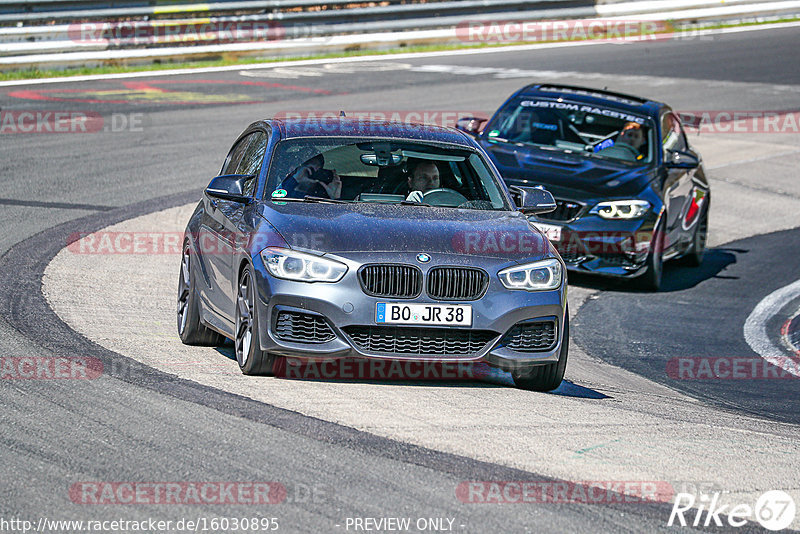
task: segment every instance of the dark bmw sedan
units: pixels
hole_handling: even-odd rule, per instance
[[[459,121],[459,128],[468,131],[490,155],[507,184],[523,186],[543,185],[555,196],[558,206],[553,212],[537,215],[533,220],[555,245],[569,269],[619,277],[633,278],[643,288],[658,289],[661,282],[663,261],[683,256],[689,264],[699,265],[704,255],[710,200],[710,192],[700,155],[691,148],[677,115],[665,104],[634,96],[580,87],[535,84],[524,87],[512,95],[489,120],[466,118]]]
[[[455,129],[341,118],[336,120],[262,121],[252,124],[234,143],[219,174],[209,185],[187,226],[178,289],[178,332],[186,344],[220,344],[226,337],[234,341],[237,360],[244,374],[271,374],[276,358],[325,359],[356,358],[448,362],[481,362],[510,371],[519,388],[547,391],[558,387],[564,374],[568,352],[567,288],[565,267],[557,252],[527,217],[556,209],[552,195],[543,189],[507,188],[486,153],[471,137]]]

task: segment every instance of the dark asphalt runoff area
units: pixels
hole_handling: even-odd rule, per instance
[[[344,532],[347,517],[454,517],[454,532],[547,532],[666,531],[667,505],[478,505],[461,503],[455,496],[456,485],[465,480],[543,480],[539,475],[393,441],[180,380],[151,369],[128,375],[123,368],[136,363],[119,359],[123,369],[96,380],[0,380],[0,403],[3,407],[0,464],[0,515],[4,517],[75,519],[170,519],[206,517],[277,517],[282,532]],[[390,110],[418,109],[430,101],[430,109],[493,109],[528,79],[388,69],[282,79],[241,76],[237,71],[120,80],[0,87],[2,112],[41,110],[91,112],[103,117],[104,134],[0,134],[0,303],[0,354],[7,356],[94,356],[110,364],[116,356],[61,324],[41,295],[42,271],[73,231],[93,231],[113,222],[192,201],[218,170],[232,141],[251,121],[287,110],[357,109],[371,92],[389,90],[390,98],[369,107]],[[711,251],[701,274],[676,267],[667,268],[663,293],[633,293],[610,285],[580,310],[573,331],[574,340],[591,355],[729,409],[795,423],[800,421],[799,381],[669,381],[663,372],[668,358],[689,354],[754,356],[742,337],[742,325],[753,306],[771,291],[797,279],[799,234],[794,230],[742,240]],[[405,63],[506,69],[559,70],[618,75],[622,86],[636,87],[636,76],[672,77],[706,86],[706,92],[666,91],[653,95],[684,109],[798,110],[797,92],[742,94],[727,87],[726,82],[799,85],[796,51],[800,48],[800,31],[792,28],[645,44],[607,45],[401,60]],[[76,482],[89,481],[275,481],[287,487],[287,502],[267,506],[120,506],[75,504],[68,491]],[[635,344],[637,357],[619,357],[614,347]],[[120,132],[108,131],[115,116]],[[124,119],[141,127],[119,126]],[[707,313],[712,305],[722,316]]]

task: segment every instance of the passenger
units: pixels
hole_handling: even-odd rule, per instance
[[[341,197],[342,182],[335,170],[329,171],[323,170],[324,158],[323,154],[317,154],[292,171],[283,183],[282,188],[287,191],[287,196],[291,198],[299,198],[307,196],[337,199]]]
[[[410,192],[405,200],[416,202],[421,202],[425,193],[432,190],[440,188],[440,176],[438,168],[435,162],[428,160],[417,160],[411,164],[409,171],[408,184]]]

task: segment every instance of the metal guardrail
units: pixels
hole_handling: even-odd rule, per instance
[[[588,17],[594,15],[594,1],[556,0],[541,0],[533,3],[528,0],[448,0],[421,4],[401,4],[367,8],[360,7],[317,12],[287,12],[223,17],[143,20],[113,23],[104,21],[28,27],[0,27],[0,56],[95,50],[109,50],[165,46],[189,46],[243,41],[312,39],[337,35],[362,34],[373,32],[394,32],[454,27],[468,20],[532,20],[555,17]],[[253,37],[233,40],[225,37],[232,27],[255,30]],[[540,9],[522,9],[531,5]],[[84,39],[84,33],[92,36]],[[249,4],[258,2],[235,2]]]
[[[47,4],[24,4],[35,9],[16,9],[10,12],[0,6],[0,23],[31,22],[35,21],[62,22],[93,19],[127,19],[132,17],[155,16],[163,17],[178,14],[202,14],[206,16],[214,15],[260,13],[269,15],[274,20],[327,20],[337,18],[363,16],[371,17],[402,16],[409,18],[429,14],[462,12],[487,10],[494,11],[521,9],[536,9],[557,3],[566,6],[593,6],[596,0],[432,0],[422,3],[402,3],[398,0],[391,0],[389,5],[362,7],[344,7],[350,5],[369,2],[354,0],[333,0],[322,2],[318,0],[275,0],[271,1],[255,0],[219,0],[209,3],[188,3],[136,2],[132,5],[122,0],[118,1],[127,7],[106,7],[110,3],[94,0],[46,0],[60,3],[69,1],[77,5],[84,1],[86,5],[80,5],[74,9],[46,9]],[[13,5],[14,0],[0,0]]]
[[[411,44],[432,44],[458,41],[456,28],[469,21],[529,21],[547,19],[654,16],[680,8],[685,12],[718,11],[723,4],[731,12],[768,13],[800,12],[800,0],[726,0],[722,5],[720,0],[631,1],[609,0],[429,0],[424,3],[404,3],[400,0],[383,0],[379,6],[363,7],[361,0],[281,0],[265,1],[243,0],[219,0],[210,4],[160,4],[136,7],[95,9],[101,5],[123,0],[0,0],[0,6],[36,6],[40,9],[50,6],[54,11],[26,14],[51,23],[46,25],[26,26],[18,15],[0,13],[0,23],[16,23],[12,26],[0,26],[0,68],[22,68],[40,65],[71,65],[229,57],[263,54],[274,56],[303,54],[364,48],[377,48]],[[231,40],[230,25],[240,28],[261,28],[262,33],[243,33]],[[66,11],[59,7],[66,4],[93,8]]]

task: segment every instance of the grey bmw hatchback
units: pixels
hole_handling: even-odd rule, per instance
[[[484,150],[469,136],[457,130],[432,126],[338,118],[310,120],[264,120],[251,124],[234,143],[218,176],[211,180],[187,225],[179,277],[177,318],[178,332],[184,344],[217,345],[233,339],[237,361],[244,375],[271,374],[279,357],[318,360],[349,358],[439,362],[481,362],[510,372],[518,388],[552,391],[561,383],[567,362],[569,327],[565,265],[554,248],[527,218],[557,208],[551,194],[540,188],[507,187]]]

